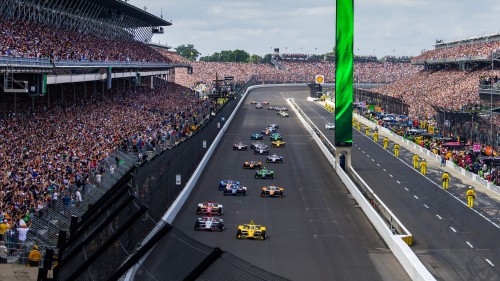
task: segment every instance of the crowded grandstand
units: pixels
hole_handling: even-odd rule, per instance
[[[61,240],[61,231],[70,231],[73,216],[82,216],[90,204],[96,204],[101,196],[133,168],[152,162],[164,151],[173,151],[181,147],[204,128],[209,128],[217,113],[228,108],[229,99],[202,98],[217,92],[216,77],[235,77],[230,95],[241,92],[248,83],[312,83],[316,74],[324,74],[327,83],[335,83],[335,62],[329,54],[321,57],[304,54],[275,54],[272,64],[257,63],[189,61],[171,50],[147,44],[161,25],[170,27],[171,23],[121,1],[82,1],[89,5],[88,10],[78,15],[82,22],[71,20],[71,13],[78,13],[76,7],[62,7],[55,1],[46,1],[43,5],[35,1],[4,0],[0,5],[0,64],[2,75],[0,96],[0,149],[2,186],[0,190],[0,220],[3,225],[0,237],[9,251],[5,261],[25,263],[28,250],[37,245],[44,252],[64,245],[77,254],[68,241]],[[492,102],[500,92],[499,77],[500,40],[497,35],[460,42],[438,43],[435,48],[412,58],[388,56],[380,59],[372,56],[357,56],[354,65],[354,79],[357,89],[370,84],[370,89],[356,94],[355,101],[374,106],[381,112],[390,106],[380,96],[395,98],[395,111],[399,103],[407,105],[408,111],[398,113],[407,115],[409,119],[442,128],[440,137],[466,142],[457,150],[445,149],[439,140],[430,140],[421,144],[430,148],[496,184],[500,182],[500,173],[492,167],[482,167],[474,156],[462,153],[475,143],[480,143],[484,150],[490,146],[490,155],[498,155],[498,129],[500,118],[495,112],[500,104]],[[66,278],[82,270],[70,260],[58,259],[60,263],[75,266],[66,270]],[[148,218],[157,222],[166,206]],[[121,261],[130,256],[137,245],[131,245]],[[396,128],[394,124],[380,124]],[[178,194],[169,194],[173,199]]]

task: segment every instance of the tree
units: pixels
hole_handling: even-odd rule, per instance
[[[261,63],[262,59],[261,57],[255,54],[253,54],[248,58],[248,62],[251,63]]]
[[[182,44],[176,48],[176,53],[188,59],[188,60],[195,61],[198,57],[201,54],[195,49],[193,44],[188,44],[186,45]]]
[[[272,64],[271,59],[272,61],[272,56],[271,54],[267,54],[262,58],[261,63]]]

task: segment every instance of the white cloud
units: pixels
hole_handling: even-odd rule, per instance
[[[313,2],[304,0],[255,0],[251,1],[233,0],[130,0],[129,3],[139,7],[148,6],[148,11],[158,16],[162,7],[164,18],[173,20],[173,26],[166,28],[164,35],[154,35],[153,42],[161,41],[175,47],[181,44],[192,43],[204,55],[225,49],[241,49],[261,55],[271,52],[271,47],[279,47],[284,51],[286,46],[289,52],[295,51],[312,52],[317,48],[319,53],[329,52],[335,44],[335,2],[331,0],[317,0]],[[436,39],[453,40],[483,34],[499,33],[498,18],[500,11],[500,1],[484,0],[355,0],[355,49],[359,49],[361,54],[392,55],[418,55],[422,49],[431,49]]]

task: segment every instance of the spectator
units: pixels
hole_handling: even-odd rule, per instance
[[[41,257],[41,253],[39,252],[38,247],[37,245],[34,245],[32,250],[30,252],[28,258],[28,262],[30,267],[36,267],[40,266]]]

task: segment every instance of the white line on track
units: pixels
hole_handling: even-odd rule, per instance
[[[438,219],[442,220],[442,217],[438,215],[435,216],[439,218]]]
[[[377,164],[377,166],[380,166],[380,164]]]
[[[414,198],[418,200],[420,198],[418,196],[414,195]]]
[[[470,248],[474,248],[472,244],[470,242],[466,241],[466,243]]]
[[[371,157],[368,155],[367,153],[367,157]]]
[[[391,174],[388,175],[392,178],[393,178],[393,175]]]
[[[452,227],[450,227],[451,230],[456,233],[457,231]]]
[[[462,204],[467,206],[467,203],[456,196],[454,195],[450,192],[446,190],[443,190],[440,183],[439,184],[433,181],[429,178],[425,176],[423,177],[426,179],[441,190],[448,193],[450,195]],[[469,209],[477,214],[496,227],[500,229],[500,225],[494,222],[476,210],[471,208],[469,208]],[[396,157],[397,159],[407,166],[412,170],[420,174],[419,170],[414,169],[411,165],[405,162],[405,161],[398,157]],[[374,141],[372,139],[365,135],[360,133],[360,135],[365,137],[372,141]],[[383,150],[392,155],[391,151],[385,149]],[[378,146],[383,148],[383,145],[373,142]]]
[[[386,172],[387,171],[384,167],[383,171]]]
[[[428,209],[430,207],[428,205],[424,204],[424,207]]]
[[[365,151],[362,151],[362,153],[365,153]]]
[[[398,181],[395,181],[399,184],[402,184]]]
[[[494,267],[494,265],[489,259],[485,259],[485,261],[489,264]]]
[[[374,162],[375,160],[374,159],[370,159]]]
[[[405,187],[404,189],[407,191],[409,191],[409,189]]]

